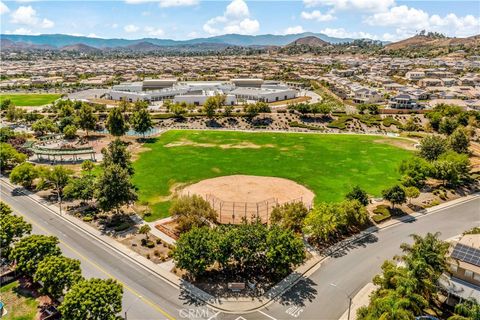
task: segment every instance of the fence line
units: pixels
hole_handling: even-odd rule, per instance
[[[204,197],[207,202],[209,202],[213,209],[217,212],[219,224],[238,224],[244,221],[252,221],[258,219],[263,223],[268,223],[272,211],[276,206],[288,203],[303,202],[303,198],[302,197],[283,202],[280,203],[277,198],[271,198],[257,202],[245,202],[225,201],[211,194],[206,194]],[[308,209],[311,209],[312,205],[311,203],[306,205]]]

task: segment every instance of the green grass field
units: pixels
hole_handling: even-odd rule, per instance
[[[152,210],[152,216],[145,218],[151,221],[167,216],[170,203],[166,198],[170,193],[170,188],[177,183],[193,183],[209,178],[226,175],[239,174],[280,177],[290,179],[307,187],[316,194],[315,202],[326,201],[340,201],[353,185],[359,185],[373,195],[379,196],[384,188],[394,185],[400,177],[397,169],[401,160],[411,156],[411,152],[389,144],[394,138],[384,138],[375,136],[351,135],[336,135],[281,133],[258,133],[207,131],[186,131],[176,130],[167,132],[143,146],[151,150],[140,154],[139,159],[134,163],[135,173],[133,180],[139,191],[139,203],[148,203]]]
[[[7,310],[7,315],[1,319],[12,320],[29,320],[34,319],[37,313],[37,309],[38,303],[36,299],[30,295],[30,293],[26,291],[19,288],[19,281],[15,281],[0,288],[0,299],[5,303],[5,307]]]
[[[51,103],[62,96],[59,94],[34,94],[36,93],[28,94],[6,94],[0,93],[0,102],[6,99],[10,99],[15,106],[42,106]]]

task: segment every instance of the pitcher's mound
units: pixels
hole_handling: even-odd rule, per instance
[[[225,176],[204,180],[192,185],[188,186],[181,191],[182,195],[192,194],[196,194],[205,198],[211,196],[215,197],[226,202],[251,203],[255,203],[274,200],[278,204],[295,201],[304,203],[307,207],[311,207],[313,201],[314,195],[309,189],[293,181],[284,178],[257,176],[240,175],[233,175],[229,176]]]

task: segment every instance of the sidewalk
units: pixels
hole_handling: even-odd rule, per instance
[[[369,297],[372,292],[376,289],[376,286],[372,283],[367,283],[355,296],[352,300],[350,311],[350,318],[348,314],[349,310],[347,309],[344,313],[339,319],[340,320],[346,320],[348,319],[355,320],[357,311],[360,307],[368,305],[369,301]]]
[[[328,258],[329,253],[336,251],[377,231],[427,215],[444,208],[452,206],[479,197],[480,193],[464,197],[406,216],[401,217],[397,219],[392,219],[379,226],[373,226],[349,238],[334,245],[323,256],[311,251],[312,258],[292,272],[291,274],[271,288],[265,295],[259,298],[236,298],[218,299],[187,282],[167,270],[166,266],[158,265],[131,250],[108,236],[104,235],[98,230],[94,228],[77,218],[66,214],[61,215],[58,208],[36,195],[20,187],[17,188],[21,188],[23,193],[58,216],[112,249],[130,260],[134,263],[158,276],[171,285],[179,289],[188,291],[193,296],[214,308],[228,313],[253,311],[262,307],[269,303],[275,298],[283,294],[303,277],[307,278],[321,267],[322,262]],[[0,177],[0,181],[5,184],[14,187],[5,177]],[[357,300],[363,301],[362,295],[369,295],[363,292]],[[162,233],[152,225],[152,231],[156,230],[160,233]],[[360,301],[356,305],[361,306]],[[153,231],[152,234],[157,235]]]

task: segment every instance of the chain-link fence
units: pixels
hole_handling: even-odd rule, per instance
[[[244,221],[253,221],[258,219],[263,223],[268,223],[272,210],[278,205],[282,205],[286,203],[303,202],[302,198],[293,199],[287,202],[280,203],[277,198],[271,198],[258,202],[243,202],[225,201],[211,194],[205,195],[205,200],[209,202],[212,207],[218,214],[218,222],[222,224],[238,224]],[[309,210],[313,204],[309,203],[305,204]]]

